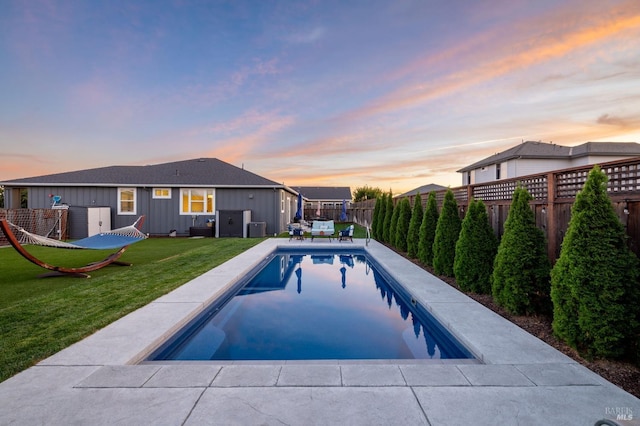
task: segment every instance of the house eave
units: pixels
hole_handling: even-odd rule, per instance
[[[0,182],[1,186],[16,187],[104,187],[129,187],[146,188],[153,187],[176,188],[215,188],[248,189],[284,189],[296,194],[294,190],[283,185],[239,185],[235,184],[231,185],[211,184],[194,184],[186,183],[182,184],[168,183],[128,183],[124,182],[116,183],[67,183],[61,182],[57,183],[43,182],[30,182],[10,181]]]

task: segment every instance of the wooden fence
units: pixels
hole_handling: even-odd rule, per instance
[[[48,236],[52,238],[66,240],[68,237],[67,232],[68,210],[64,209],[0,209],[0,219],[5,219],[29,232],[39,235]],[[10,245],[4,234],[0,230],[0,246]]]
[[[332,208],[322,208],[318,209],[317,207],[311,208],[305,208],[304,211],[303,216],[307,221],[311,221],[315,219],[329,220],[333,220],[335,222],[341,222],[340,218],[342,213],[342,206]],[[351,216],[349,216],[349,209],[347,209],[347,222],[351,222],[352,220]]]
[[[571,210],[577,192],[582,188],[593,165],[589,165],[545,173],[479,184],[451,188],[463,218],[471,199],[482,200],[487,206],[490,222],[497,236],[501,237],[504,231],[504,226],[516,186],[521,183],[534,198],[530,203],[535,215],[536,224],[544,233],[548,243],[548,256],[553,263],[559,256],[562,241],[569,225]],[[624,226],[629,237],[630,248],[640,257],[640,157],[599,164],[609,179],[607,189],[615,211]],[[375,200],[369,200],[361,203],[353,203],[349,213],[349,218],[358,224],[371,223]],[[436,198],[440,209],[446,190],[436,191]],[[425,207],[428,194],[421,194],[422,203]],[[415,196],[410,196],[410,202],[413,207]]]

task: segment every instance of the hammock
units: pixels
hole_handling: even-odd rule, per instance
[[[55,272],[52,274],[48,274],[43,276],[55,276],[67,274],[75,276],[89,277],[87,273],[104,267],[110,264],[129,265],[131,264],[116,261],[122,255],[129,245],[147,238],[147,236],[139,230],[144,220],[143,215],[133,224],[125,227],[102,233],[70,243],[57,240],[28,232],[22,228],[3,219],[0,220],[0,227],[11,245],[26,259],[39,266]],[[93,249],[97,250],[118,249],[117,251],[101,261],[92,263],[83,267],[71,268],[50,265],[40,260],[24,249],[23,244],[38,245],[57,248],[74,249]]]
[[[138,229],[138,224],[143,222],[144,216],[141,216],[134,224],[124,227],[102,233],[97,234],[90,237],[78,240],[71,243],[62,241],[31,233],[16,225],[7,221],[7,223],[12,229],[12,233],[16,235],[13,229],[18,230],[20,237],[18,239],[21,244],[31,244],[57,248],[78,249],[96,249],[96,250],[121,248],[146,238],[146,235]]]

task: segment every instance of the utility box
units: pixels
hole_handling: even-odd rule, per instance
[[[265,237],[266,235],[266,222],[250,222],[248,225],[248,234],[249,238],[256,238]]]
[[[79,239],[88,237],[111,230],[111,211],[110,207],[93,207],[71,206],[69,209],[69,239]]]
[[[190,227],[189,230],[189,236],[192,237],[198,237],[196,236],[205,237],[212,237],[214,236],[213,232],[214,228],[210,227]]]
[[[247,238],[248,230],[248,224],[251,220],[251,210],[220,210],[216,212],[216,220],[215,224],[216,230],[216,235],[219,237],[232,237]]]

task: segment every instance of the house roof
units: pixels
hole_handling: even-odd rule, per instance
[[[591,155],[606,156],[640,156],[640,144],[633,142],[589,142],[573,147],[567,147],[550,143],[528,141],[502,152],[498,153],[458,170],[457,172],[464,172],[499,163],[518,158],[537,159],[541,159],[564,158],[568,159]]]
[[[409,191],[400,195],[393,197],[396,198],[403,198],[417,195],[419,192],[421,195],[428,194],[433,191],[445,190],[447,187],[431,183],[433,184],[427,184]]]
[[[607,156],[640,156],[640,144],[633,142],[588,142],[571,148],[571,157],[575,158],[578,157],[590,155]]]
[[[302,194],[305,199],[312,200],[334,200],[338,201],[347,200],[351,200],[352,198],[350,187],[317,187],[295,186],[291,188]]]
[[[570,157],[571,148],[555,144],[529,141],[527,141],[499,153],[497,153],[484,159],[458,170],[457,172],[463,172],[473,170],[493,164],[495,164],[517,158],[536,158],[541,159],[562,158],[566,158]]]
[[[194,159],[153,165],[137,166],[114,166],[90,169],[26,178],[2,182],[6,186],[22,185],[27,186],[114,186],[155,186],[178,187],[190,186],[241,187],[282,187],[283,185],[227,163],[215,158],[200,158]]]

